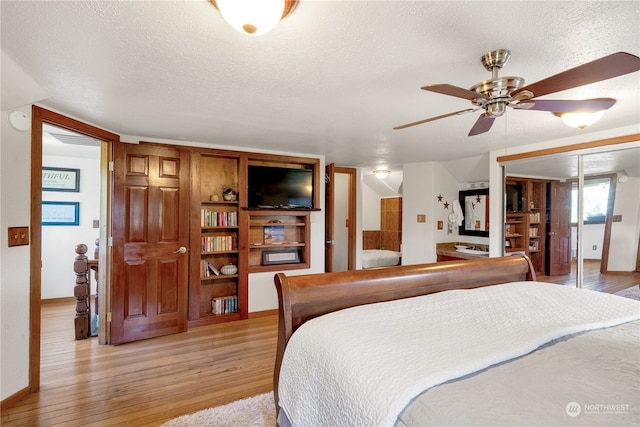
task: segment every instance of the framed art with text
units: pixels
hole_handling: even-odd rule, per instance
[[[42,191],[79,192],[80,174],[80,170],[78,169],[50,167],[42,167]]]
[[[265,251],[262,253],[263,257],[263,265],[287,264],[292,263],[300,263],[300,251],[297,249],[290,249],[292,250]]]

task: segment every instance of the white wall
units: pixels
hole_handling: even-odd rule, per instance
[[[437,166],[433,161],[424,163],[409,163],[403,165],[403,207],[402,234],[403,238],[402,251],[402,264],[406,265],[435,262],[436,258],[435,245],[435,235],[436,221],[435,208],[439,203],[435,202],[437,194],[434,188],[434,179],[436,174]],[[417,223],[417,214],[426,214],[426,223]]]
[[[582,239],[583,243],[583,259],[598,260],[602,258],[602,247],[604,235],[604,224],[585,224],[583,227],[583,235]],[[571,229],[571,240],[572,256],[576,257],[577,251],[577,227],[573,226]],[[596,247],[595,251],[593,248],[594,244]]]
[[[616,194],[614,206],[614,215],[622,215],[622,222],[612,222],[611,233],[611,243],[609,251],[608,268],[609,271],[618,271],[629,272],[635,270],[640,232],[640,178],[632,177],[628,177],[627,182],[618,182],[616,186]]]
[[[380,230],[380,196],[364,182],[360,186],[362,189],[362,205],[365,209],[362,209],[362,230]]]
[[[9,111],[2,111],[1,116],[0,165],[0,228],[1,232],[0,251],[0,315],[1,323],[0,346],[0,365],[1,373],[0,392],[2,400],[15,394],[28,386],[29,364],[29,324],[30,266],[30,246],[7,247],[8,237],[7,227],[16,226],[30,226],[30,150],[31,132],[17,132],[7,124]],[[18,109],[31,115],[31,107],[23,107]]]
[[[47,166],[80,169],[80,192],[59,192],[43,191],[42,195],[43,201],[71,201],[80,203],[79,208],[80,217],[78,226],[42,226],[42,280],[41,297],[44,299],[66,297],[72,297],[75,284],[75,275],[73,271],[73,261],[76,255],[74,247],[81,242],[88,246],[87,258],[93,259],[95,246],[94,242],[99,236],[99,228],[93,228],[92,221],[100,218],[100,148],[95,146],[95,158],[82,158],[51,156],[43,156],[43,166]],[[92,293],[95,293],[96,281],[92,280]]]
[[[437,260],[436,244],[446,242],[462,242],[484,244],[488,244],[490,240],[486,237],[459,235],[457,225],[452,226],[450,234],[448,227],[448,216],[452,211],[453,200],[458,200],[460,189],[466,189],[466,183],[458,183],[456,179],[442,163],[434,162],[404,164],[403,176],[403,238],[402,261],[403,265],[433,262]],[[418,214],[426,214],[426,223],[417,223]],[[443,230],[437,230],[437,221],[443,221]],[[442,201],[437,200],[441,194]],[[449,204],[445,209],[445,202]]]

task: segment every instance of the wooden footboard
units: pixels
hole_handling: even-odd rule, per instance
[[[465,260],[364,270],[294,276],[287,276],[283,273],[278,273],[274,278],[279,300],[279,318],[277,351],[274,373],[274,394],[276,405],[278,401],[278,384],[281,364],[287,342],[298,327],[308,320],[338,310],[355,306],[423,295],[453,289],[467,289],[503,283],[528,280],[537,280],[530,259],[524,255],[476,260]]]

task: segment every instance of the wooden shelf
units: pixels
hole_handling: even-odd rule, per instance
[[[523,207],[526,211],[514,213],[507,213],[506,226],[515,227],[519,230],[518,232],[519,236],[512,236],[505,233],[505,238],[515,240],[511,242],[512,246],[515,244],[524,252],[529,256],[536,272],[544,272],[545,268],[545,252],[546,238],[545,240],[546,227],[544,215],[546,210],[546,185],[547,181],[539,179],[514,177],[507,177],[507,181],[518,185],[522,187],[522,196],[524,200]],[[507,251],[514,251],[513,247]],[[535,242],[532,246],[531,242]]]
[[[226,155],[219,151],[202,149],[192,149],[191,174],[192,179],[191,190],[191,278],[189,290],[189,326],[199,326],[247,318],[247,278],[240,273],[231,275],[215,274],[205,275],[203,271],[209,269],[209,265],[219,271],[225,265],[232,264],[239,268],[243,256],[239,250],[241,233],[240,224],[240,204],[238,200],[223,200],[222,192],[226,188],[238,189],[240,185],[240,157],[236,155]],[[237,298],[237,303],[229,306],[236,311],[224,314],[213,314],[212,299]],[[220,200],[210,200],[216,197]],[[209,250],[203,251],[203,246]]]
[[[309,268],[310,249],[307,243],[310,239],[310,211],[293,210],[289,211],[274,210],[266,211],[247,211],[242,213],[247,215],[246,220],[248,224],[248,250],[249,272],[257,272]],[[298,251],[299,262],[272,264],[265,264],[263,254],[269,251],[286,251],[287,249]],[[267,229],[274,226],[273,232],[278,231],[278,235],[267,237]],[[265,243],[266,238],[280,239],[283,241],[276,243]]]
[[[216,281],[235,279],[239,277],[237,274],[233,275],[229,275],[219,274],[221,275],[216,275],[204,277],[200,277],[200,280],[204,282],[205,281]]]

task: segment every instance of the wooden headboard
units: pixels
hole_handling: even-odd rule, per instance
[[[278,341],[274,377],[274,391],[277,406],[277,390],[281,363],[286,345],[291,336],[304,322],[327,313],[355,306],[423,295],[454,289],[468,289],[503,283],[537,279],[529,257],[523,255],[475,260],[465,260],[374,269],[304,275],[288,277],[283,273],[276,274],[274,279],[278,294],[279,311]]]

